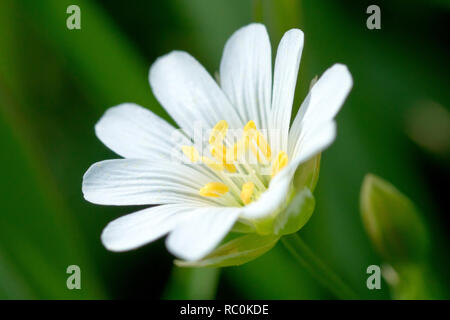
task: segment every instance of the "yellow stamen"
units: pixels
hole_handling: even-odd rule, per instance
[[[228,162],[226,160],[226,151],[227,153],[226,147],[222,144],[218,144],[211,146],[210,151],[214,158],[216,158],[219,162],[224,164],[224,163]]]
[[[212,145],[219,143],[223,143],[222,142],[226,135],[228,128],[228,123],[224,120],[222,120],[218,122],[217,123],[212,130],[209,139],[209,143]]]
[[[199,154],[195,147],[191,146],[183,146],[181,147],[183,152],[190,161],[194,163],[198,161],[199,159]]]
[[[233,156],[233,160],[236,161],[240,155],[242,155],[243,154],[238,151],[242,151],[242,142],[239,141],[235,143],[232,148]]]
[[[256,148],[255,144],[251,142],[249,142],[250,149],[252,152],[256,157],[258,162],[262,162],[258,148]]]
[[[218,163],[213,160],[206,157],[202,157],[202,162],[208,166],[210,168],[214,170],[221,171],[225,170],[224,169],[224,166],[220,163]]]
[[[228,186],[222,183],[218,182],[210,182],[212,183],[208,183],[198,191],[201,196],[210,197],[219,197],[224,194],[228,192],[229,190]]]
[[[270,160],[271,156],[271,151],[270,147],[267,142],[267,141],[263,135],[263,134],[258,131],[257,134],[256,142],[259,148],[265,157],[269,160]]]
[[[226,164],[224,165],[228,172],[233,173],[235,173],[237,170],[235,166],[236,165],[230,164]]]
[[[229,148],[228,151],[231,155],[231,157],[230,157],[233,161],[237,161],[237,160],[242,158],[245,153],[248,146],[248,143],[246,143],[247,139],[246,140],[245,138],[240,140],[233,145],[233,147]]]
[[[227,157],[227,148],[222,144],[217,144],[213,146],[211,146],[211,154],[216,158],[219,163],[223,164],[228,171],[232,173],[236,172],[236,168]]]
[[[254,189],[254,183],[252,182],[246,182],[242,187],[241,193],[240,196],[241,199],[245,205],[249,204],[252,200],[252,197]]]
[[[280,151],[277,155],[277,156],[272,165],[272,178],[276,176],[288,163],[288,158],[287,154],[283,151]]]
[[[266,159],[270,160],[271,156],[271,150],[263,134],[257,130],[254,121],[251,120],[245,125],[244,130],[244,138],[250,145],[251,150],[257,158],[258,162],[262,162],[258,151],[252,143],[254,140],[259,149],[265,157]]]
[[[244,127],[244,133],[250,133],[254,130],[256,130],[256,126],[253,120],[250,120]]]

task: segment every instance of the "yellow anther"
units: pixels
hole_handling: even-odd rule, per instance
[[[271,156],[271,150],[263,134],[257,130],[254,121],[251,120],[245,125],[244,130],[244,137],[245,141],[249,144],[252,151],[257,158],[259,162],[261,161],[259,153],[255,146],[253,145],[252,141],[256,141],[255,142],[259,149],[265,157],[266,159],[270,160]]]
[[[233,173],[235,173],[237,170],[235,166],[236,165],[230,164],[226,164],[224,165],[228,172]]]
[[[287,154],[283,151],[280,151],[277,155],[277,156],[273,163],[272,164],[272,178],[278,174],[288,163],[288,158]]]
[[[209,139],[209,143],[212,145],[219,143],[223,143],[222,142],[226,135],[228,128],[228,123],[224,120],[222,120],[218,122],[217,123],[212,130]]]
[[[189,158],[190,161],[194,163],[198,161],[199,159],[199,154],[195,147],[191,146],[181,146],[182,150],[186,157]]]
[[[208,166],[210,168],[214,170],[221,171],[225,170],[223,164],[215,162],[215,161],[206,157],[202,157],[202,162]]]
[[[210,151],[213,157],[217,159],[219,162],[224,164],[227,163],[226,155],[227,151],[225,146],[224,145],[220,143],[221,144],[212,145],[210,149]]]
[[[254,189],[254,183],[252,182],[246,182],[242,187],[241,193],[240,196],[241,199],[245,205],[249,204],[252,200],[252,197]]]
[[[260,150],[267,159],[270,160],[271,156],[271,149],[262,133],[258,132],[257,133],[256,142]]]
[[[244,133],[250,133],[254,130],[256,130],[256,125],[253,120],[250,120],[244,127]]]
[[[219,197],[224,194],[228,192],[229,190],[228,186],[222,183],[218,182],[210,182],[212,183],[208,183],[198,191],[201,196],[210,197]]]

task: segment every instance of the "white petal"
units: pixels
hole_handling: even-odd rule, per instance
[[[347,96],[351,89],[353,83],[351,75],[346,66],[339,64],[335,64],[324,73],[313,87],[300,108],[293,123],[289,133],[289,156],[292,157],[299,152],[299,139],[301,135],[305,135],[306,131],[314,130],[324,124],[331,121],[335,116],[343,104]]]
[[[125,103],[108,109],[96,125],[95,130],[98,137],[106,146],[121,156],[127,158],[136,158],[154,160],[159,160],[163,159],[167,160],[179,158],[181,154],[181,145],[189,145],[190,141],[178,130],[149,110],[135,104],[129,103]]]
[[[137,159],[116,159],[97,162],[88,169],[83,178],[82,189],[85,199],[93,203],[108,205],[137,205],[174,203],[217,204],[227,200],[226,196],[218,198],[207,198],[199,195],[199,189],[209,182],[214,181],[212,177],[201,173],[190,166],[172,162],[160,163]]]
[[[145,209],[123,216],[109,223],[102,232],[101,238],[102,242],[107,249],[111,251],[125,251],[134,249],[156,240],[174,229],[177,224],[184,219],[185,213],[192,209],[188,208],[185,204],[177,204],[173,205],[163,205]]]
[[[311,158],[324,150],[331,145],[334,140],[336,136],[336,123],[333,121],[329,121],[310,131],[306,132],[304,136],[302,135],[299,140],[299,147],[297,152],[294,156],[292,160],[285,169],[288,172],[293,175],[295,171],[298,166]]]
[[[236,107],[245,123],[253,119],[259,129],[268,129],[268,118],[270,110],[272,77],[271,56],[271,48],[269,38],[265,27],[261,24],[251,24],[238,30],[230,37],[225,46],[220,67],[220,80],[221,86],[233,105]]]
[[[335,122],[330,121],[316,130],[311,131],[302,141],[300,152],[294,159],[290,159],[288,165],[275,176],[271,181],[269,187],[260,197],[257,201],[251,203],[242,209],[243,211],[240,216],[245,219],[259,219],[269,216],[275,212],[286,203],[291,185],[292,179],[298,166],[325,149],[333,142],[336,135],[336,126]]]
[[[233,226],[239,215],[240,209],[234,208],[201,208],[191,212],[189,218],[185,220],[181,223],[171,232],[166,241],[167,248],[176,256],[185,260],[191,261],[201,259],[213,250],[227,234]]]
[[[275,213],[277,210],[285,204],[289,191],[292,176],[288,175],[280,174],[284,171],[282,171],[276,176],[271,181],[269,187],[260,197],[257,201],[253,202],[248,205],[244,207],[241,217],[245,219],[257,219],[265,217]]]
[[[298,29],[292,29],[285,33],[279,44],[275,64],[272,102],[271,119],[272,123],[271,130],[276,130],[275,139],[272,139],[272,148],[275,154],[282,150],[287,152],[288,144],[288,135],[292,108],[300,61],[303,48],[304,37],[302,31]]]
[[[212,129],[217,122],[221,120],[226,120],[229,124],[231,128],[241,128],[243,124],[223,92],[207,71],[191,56],[185,52],[178,51],[174,51],[157,59],[150,69],[149,80],[154,94],[158,100],[171,116],[190,137],[194,137],[194,128]]]

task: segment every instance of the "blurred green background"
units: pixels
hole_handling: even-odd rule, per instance
[[[338,118],[338,140],[322,155],[322,168],[316,193],[317,207],[310,221],[300,232],[305,241],[365,299],[385,299],[391,296],[384,281],[381,290],[366,289],[366,266],[381,263],[363,229],[359,211],[359,193],[364,174],[371,172],[387,179],[414,201],[432,233],[432,269],[443,298],[449,298],[449,235],[450,225],[448,200],[450,139],[449,118],[449,23],[450,3],[445,0],[378,1],[290,0],[265,1],[219,0],[121,1],[31,0],[1,0],[0,5],[0,117],[1,173],[0,196],[2,208],[0,215],[0,299],[201,298],[292,299],[334,298],[302,269],[280,244],[264,256],[243,266],[219,270],[209,269],[176,269],[162,239],[133,252],[111,254],[101,245],[100,234],[106,223],[137,208],[96,206],[85,201],[81,193],[81,176],[93,162],[116,157],[94,135],[94,124],[108,107],[124,102],[136,102],[167,118],[166,114],[153,97],[147,81],[148,68],[157,57],[174,49],[187,50],[213,73],[218,68],[225,40],[238,28],[258,19],[267,25],[274,53],[283,32],[293,27],[302,28],[305,38],[295,108],[299,106],[309,87],[310,80],[336,62],[347,64],[354,78],[354,87]],[[82,290],[66,289],[66,267],[72,264],[81,266]],[[370,3],[381,6],[382,30],[368,30],[366,8]],[[81,7],[81,30],[68,30],[66,9],[72,3]]]

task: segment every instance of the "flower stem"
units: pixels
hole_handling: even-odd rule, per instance
[[[321,284],[329,289],[334,295],[340,299],[357,299],[358,297],[341,279],[339,276],[317,257],[307,245],[296,233],[288,235],[281,238],[282,243],[301,265],[309,271]]]

